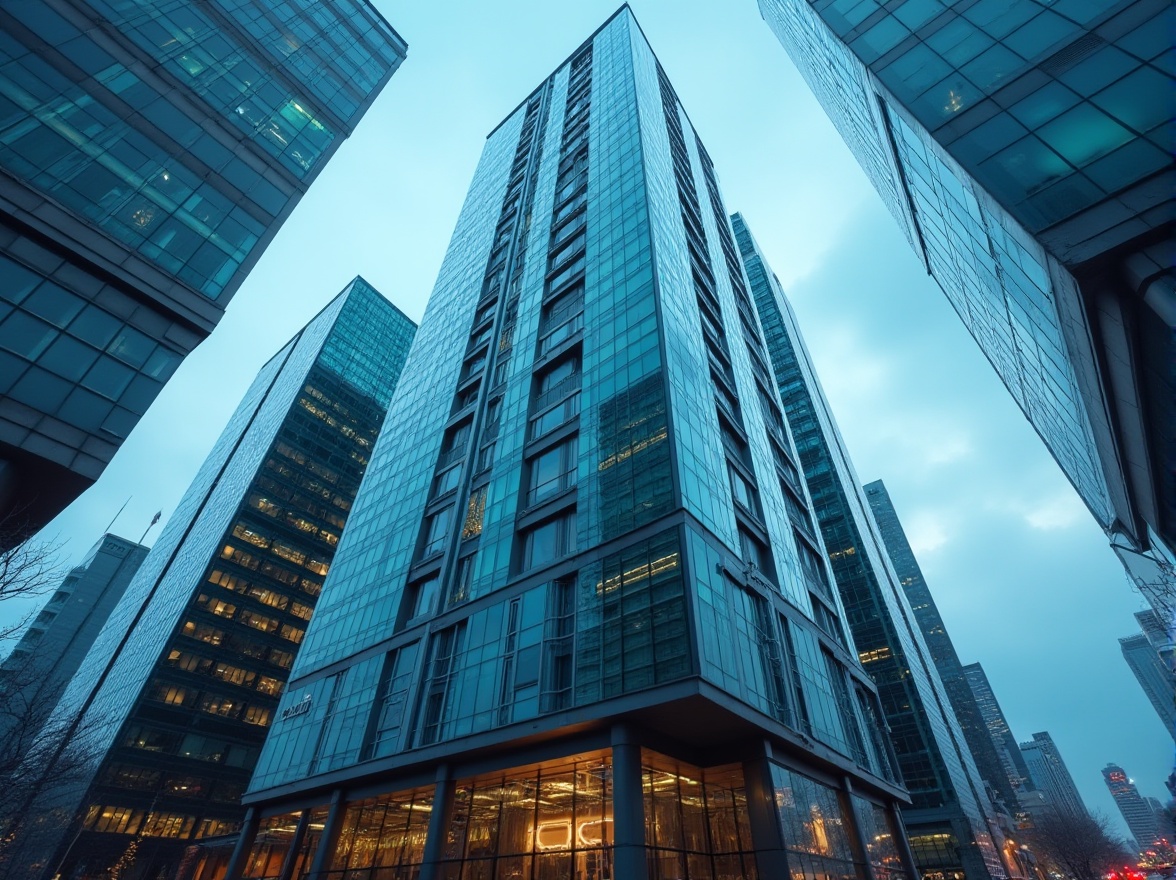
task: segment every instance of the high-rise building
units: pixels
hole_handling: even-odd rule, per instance
[[[111,534],[105,534],[79,564],[70,570],[0,666],[0,750],[3,754],[0,766],[7,768],[16,763],[32,744],[66,685],[75,673],[148,552],[148,548]]]
[[[1086,807],[1056,744],[1048,732],[1037,732],[1032,734],[1032,741],[1020,744],[1019,748],[1024,758],[1036,790],[1043,792],[1047,802],[1054,810],[1077,817],[1085,817],[1089,815]]]
[[[965,677],[972,691],[983,720],[992,738],[1002,765],[1014,790],[1020,799],[1022,791],[1032,791],[1035,787],[1024,757],[1007,721],[985,672],[979,662],[963,666]]]
[[[1176,737],[1176,679],[1171,668],[1166,666],[1160,655],[1146,634],[1140,633],[1118,639],[1122,654],[1129,667],[1170,736]]]
[[[1138,849],[1142,850],[1156,842],[1160,835],[1160,826],[1152,806],[1140,795],[1136,786],[1121,767],[1109,762],[1102,771],[1105,783],[1126,823]]]
[[[768,355],[709,157],[630,10],[625,5],[490,133],[389,416],[402,429],[382,436],[245,801],[254,809],[228,876],[270,876],[285,863],[294,876],[348,876],[610,878],[776,878],[802,871],[853,877],[914,876],[895,808],[903,796],[880,727],[876,693],[852,649],[818,538],[793,530],[788,505],[807,506],[788,429],[771,384]]]
[[[895,507],[882,480],[865,485],[866,496],[882,537],[885,547],[944,686],[954,712],[979,771],[993,797],[1009,811],[1017,810],[1016,795],[966,677],[954,645],[905,533]]]
[[[46,776],[18,839],[18,852],[6,862],[11,877],[100,876],[131,849],[139,876],[172,876],[188,842],[234,830],[245,814],[239,802],[255,764],[348,517],[415,330],[414,324],[361,278],[356,278],[262,368],[60,701],[54,715],[74,724],[73,733],[56,750],[83,749],[90,762],[71,778],[56,779],[52,754],[45,760]]]
[[[212,331],[241,282],[336,149],[351,132],[405,56],[406,44],[367,0],[315,3],[308,0],[177,0],[164,4],[109,0],[3,0],[0,7],[0,519],[0,548],[46,523],[95,480],[183,358]]]
[[[800,455],[800,464],[816,513],[816,525],[828,554],[859,657],[879,689],[882,707],[904,780],[914,801],[903,813],[915,858],[924,877],[996,878],[1006,875],[1001,855],[1003,847],[986,790],[916,617],[904,592],[815,371],[790,303],[741,216],[733,216],[735,232],[767,338],[777,387]],[[798,515],[796,528],[802,531],[814,529],[812,521]]]
[[[1176,280],[1173,276],[1172,69],[1166,58],[1176,14],[1167,0],[1073,0],[1053,4],[975,0],[966,4],[825,0],[759,0],[760,11],[814,91],[922,260],[1137,580],[1176,586],[1176,476],[1170,466],[1176,426],[1172,364],[1176,359]]]

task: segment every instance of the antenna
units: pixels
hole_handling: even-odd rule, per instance
[[[128,496],[128,498],[119,509],[110,523],[106,528],[104,533],[110,533],[113,526],[133,496]]]

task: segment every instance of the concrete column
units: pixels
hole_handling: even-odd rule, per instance
[[[850,821],[852,827],[851,840],[857,853],[858,860],[863,867],[865,880],[877,880],[874,868],[870,858],[870,842],[866,837],[863,826],[861,812],[862,808],[853,796],[853,786],[850,778],[846,776],[843,780],[843,792],[842,796],[847,812],[846,818]],[[916,876],[910,880],[919,880]]]
[[[641,746],[636,734],[628,725],[618,724],[612,727],[613,813],[613,876],[627,880],[648,880],[645,841],[645,822],[641,762]]]
[[[255,807],[249,807],[239,833],[238,841],[226,870],[225,880],[240,880],[249,853],[252,848],[258,830],[259,820]]]
[[[307,876],[307,880],[319,880],[324,872],[328,870],[342,830],[346,805],[342,789],[336,789],[332,794],[327,816],[322,834]]]
[[[455,783],[450,777],[448,765],[442,764],[436,770],[434,794],[419,880],[436,880],[440,873],[446,835],[451,821]]]
[[[775,792],[765,746],[765,755],[743,763],[743,770],[748,812],[758,873],[761,878],[787,878],[791,876],[784,847],[785,843],[775,805]]]
[[[921,873],[915,861],[914,855],[909,843],[899,807],[896,802],[891,802],[889,806],[892,820],[894,837],[904,869],[907,873],[909,880],[919,880]]]
[[[292,875],[295,867],[298,849],[302,846],[309,823],[311,809],[303,809],[300,815],[295,832],[283,862],[279,875],[277,880],[291,880]]]

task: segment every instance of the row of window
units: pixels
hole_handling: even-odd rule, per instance
[[[197,827],[197,817],[170,812],[154,810],[146,811],[135,808],[94,804],[89,807],[83,826],[88,831],[165,838],[201,838],[223,835],[236,830],[238,824],[212,818],[201,819]]]
[[[256,747],[233,743],[213,737],[152,727],[147,725],[135,724],[129,726],[121,742],[123,747],[249,770],[255,765],[259,751]]]
[[[149,699],[169,705],[184,708],[193,708],[198,711],[226,719],[237,720],[260,727],[268,727],[272,714],[272,708],[248,703],[240,698],[161,681],[153,681],[149,687]]]

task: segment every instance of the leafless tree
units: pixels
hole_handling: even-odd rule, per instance
[[[30,535],[24,520],[17,512],[0,517],[0,547],[7,546],[7,550],[0,551],[0,642],[10,639],[23,629],[32,613],[12,618],[5,608],[13,600],[32,599],[51,591],[61,582],[64,572],[60,543],[43,540]]]
[[[1077,880],[1102,880],[1111,869],[1119,868],[1134,861],[1122,841],[1113,836],[1110,820],[1102,814],[1079,816],[1054,810],[1033,816],[1033,827],[1022,832],[1037,858],[1047,869]]]

